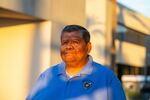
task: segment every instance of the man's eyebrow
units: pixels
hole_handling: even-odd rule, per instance
[[[71,38],[74,39],[79,40],[84,38],[76,36]],[[66,39],[61,39],[64,40],[68,40],[68,38],[64,38]],[[70,39],[70,38],[69,37],[69,39]]]
[[[73,40],[80,41],[80,39],[74,38],[75,39],[71,39]],[[63,41],[62,39],[62,42],[66,41],[70,41],[68,39],[64,39]]]
[[[79,39],[77,40],[82,39],[84,38],[78,36],[74,36],[73,39]]]
[[[72,38],[75,40],[81,40],[78,38]]]

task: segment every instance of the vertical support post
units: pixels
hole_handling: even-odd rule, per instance
[[[106,36],[106,65],[113,69],[116,73],[117,72],[116,61],[116,57],[115,38],[116,31],[117,21],[117,1],[115,0],[107,0],[107,9],[106,7],[107,11],[107,13],[106,17],[107,15],[106,30],[107,30],[106,33],[107,31]]]
[[[145,81],[147,82],[148,71],[148,67],[150,67],[150,44],[149,46],[150,42],[150,36],[146,36],[145,39],[145,43],[146,51],[145,64],[144,73],[146,76],[146,80]]]

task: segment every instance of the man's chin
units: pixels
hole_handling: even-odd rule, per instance
[[[69,63],[75,62],[75,60],[70,58],[65,59],[67,58],[63,59],[64,62]]]
[[[66,62],[74,62],[76,60],[68,59],[63,60]]]
[[[75,60],[75,56],[74,56],[70,54],[66,55],[61,58],[66,62],[74,62]]]

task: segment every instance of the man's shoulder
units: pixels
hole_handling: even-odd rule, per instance
[[[50,71],[56,70],[59,66],[61,64],[56,64],[49,67],[49,68],[45,70],[45,72]]]
[[[93,64],[95,72],[105,75],[106,74],[110,74],[111,75],[115,73],[113,72],[111,68],[110,70],[110,68],[106,66],[101,64],[94,61],[93,60]]]
[[[112,69],[111,69],[108,67],[104,65],[94,62],[93,63],[94,70],[93,71],[95,77],[100,77],[97,79],[104,80],[102,81],[107,80],[110,84],[112,80],[117,78],[116,77],[116,76]]]
[[[59,65],[61,64],[58,64],[51,66],[44,71],[42,72],[40,76],[43,75],[41,76],[53,75],[57,73],[59,68]]]

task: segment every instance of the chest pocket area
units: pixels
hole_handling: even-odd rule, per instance
[[[70,95],[79,96],[89,95],[93,93],[96,87],[93,81],[91,80],[80,80],[76,81],[72,81],[69,83],[68,84],[68,89],[67,87],[68,92]]]

